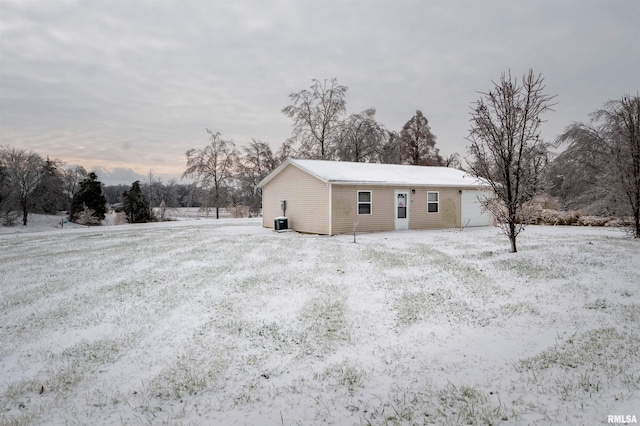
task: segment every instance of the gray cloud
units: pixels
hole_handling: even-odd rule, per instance
[[[144,175],[150,168],[161,174],[180,174],[185,164],[184,151],[207,143],[205,127],[243,144],[256,137],[277,146],[291,134],[290,121],[280,113],[289,93],[309,86],[311,78],[336,78],[348,87],[347,104],[350,113],[376,106],[380,122],[397,131],[420,108],[429,119],[442,153],[465,152],[470,104],[505,71],[520,75],[531,67],[545,76],[549,93],[558,94],[556,111],[548,115],[543,137],[551,141],[570,121],[583,120],[605,101],[640,88],[639,24],[640,4],[636,0],[606,1],[407,1],[195,1],[80,1],[28,2],[0,0],[0,143],[24,147],[87,167],[130,168]]]

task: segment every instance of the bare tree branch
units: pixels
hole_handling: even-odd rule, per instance
[[[631,216],[633,233],[636,238],[640,238],[640,95],[631,96],[627,94],[616,100],[606,102],[603,108],[591,114],[590,124],[574,123],[567,127],[562,135],[557,139],[558,143],[569,143],[568,147],[556,160],[556,175],[562,174],[562,179],[556,179],[554,190],[560,192],[567,202],[592,203],[596,200],[600,200],[598,207],[605,211],[622,217]],[[578,186],[583,191],[571,192],[573,186]],[[590,196],[586,199],[580,198],[585,192]]]
[[[314,78],[310,90],[305,89],[299,92],[289,94],[292,104],[281,109],[283,113],[294,120],[293,129],[293,138],[301,143],[299,153],[308,158],[321,159],[333,159],[336,152],[336,145],[341,125],[342,117],[346,112],[346,102],[345,97],[348,87],[338,84],[337,79],[333,78],[329,81],[321,82]]]
[[[42,168],[45,162],[40,155],[34,152],[12,147],[0,148],[0,167],[3,171],[3,180],[6,186],[9,198],[15,201],[22,211],[22,217],[23,225],[27,226],[28,213],[34,202],[34,193],[42,178]]]
[[[187,162],[187,168],[181,177],[186,178],[192,178],[195,184],[205,195],[205,199],[203,204],[206,210],[212,207],[216,209],[216,218],[219,218],[219,208],[224,205],[233,173],[233,168],[237,161],[237,153],[235,145],[232,141],[222,139],[220,133],[205,129],[210,136],[210,144],[202,149],[191,149],[186,152]]]

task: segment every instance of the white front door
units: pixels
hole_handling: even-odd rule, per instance
[[[409,229],[409,191],[401,191],[395,190],[395,230],[404,230]]]

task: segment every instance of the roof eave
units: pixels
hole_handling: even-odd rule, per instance
[[[490,185],[476,184],[449,184],[427,183],[394,182],[392,181],[385,182],[375,181],[356,181],[334,180],[328,180],[327,182],[332,184],[341,185],[376,186],[402,186],[425,187],[439,187],[462,188],[471,188],[475,189],[486,188],[490,188]]]

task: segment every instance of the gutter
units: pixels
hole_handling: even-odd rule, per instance
[[[429,182],[431,183],[392,182],[392,181],[387,182],[373,181],[350,181],[332,180],[328,180],[327,184],[362,186],[393,186],[416,187],[431,187],[473,189],[487,188],[491,189],[491,185],[476,184],[478,185],[460,184],[446,184]]]

